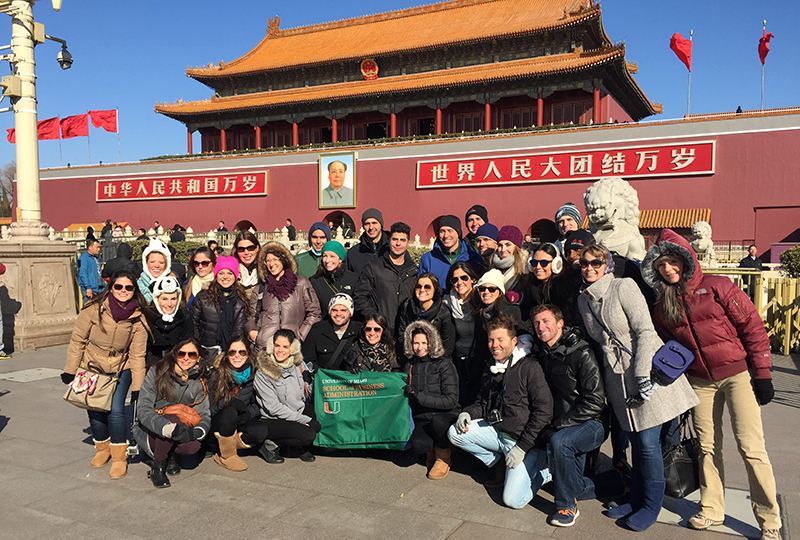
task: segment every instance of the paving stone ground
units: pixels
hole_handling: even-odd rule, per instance
[[[554,510],[552,492],[543,489],[525,509],[511,510],[502,505],[499,492],[485,489],[481,483],[488,473],[467,456],[457,455],[453,471],[441,482],[425,479],[425,468],[408,455],[386,452],[370,457],[360,453],[319,456],[311,465],[292,458],[282,465],[268,465],[255,454],[244,458],[250,469],[239,474],[224,470],[208,458],[172,478],[172,488],[155,490],[146,476],[147,466],[135,459],[125,479],[109,480],[108,467],[94,470],[88,465],[93,453],[86,414],[60,399],[65,389],[58,376],[64,363],[66,345],[16,354],[0,365],[0,539],[166,539],[183,538],[216,539],[248,538],[293,540],[334,539],[427,540],[501,539],[662,539],[723,540],[727,535],[749,536],[758,535],[747,497],[747,484],[744,468],[729,429],[725,436],[726,479],[729,490],[726,527],[718,532],[695,532],[680,526],[693,509],[691,501],[670,501],[657,523],[643,534],[627,531],[603,515],[600,501],[581,502],[577,525],[563,530],[549,526],[545,519]],[[800,376],[796,357],[775,356],[775,401],[762,409],[769,454],[774,466],[784,521],[783,538],[800,538]]]

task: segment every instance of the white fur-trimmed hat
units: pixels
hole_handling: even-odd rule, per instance
[[[153,303],[165,322],[172,322],[181,302],[182,296],[182,291],[178,280],[175,276],[167,275],[164,277],[156,280],[153,287]],[[178,292],[177,300],[178,306],[173,314],[165,314],[162,310],[157,300],[160,295],[165,294],[173,293]]]
[[[142,253],[142,264],[144,273],[152,280],[156,280],[157,278],[151,275],[147,267],[147,257],[154,252],[162,254],[165,258],[166,262],[166,267],[163,275],[169,274],[171,266],[171,256],[167,245],[162,241],[156,238],[152,238],[149,244]]]

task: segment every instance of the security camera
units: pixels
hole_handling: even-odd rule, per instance
[[[73,62],[73,58],[66,48],[62,48],[59,52],[57,56],[57,60],[60,66],[64,71],[70,68]]]

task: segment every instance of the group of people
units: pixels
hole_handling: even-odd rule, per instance
[[[363,234],[349,250],[332,239],[329,225],[317,221],[308,229],[308,250],[295,256],[280,242],[262,244],[251,232],[238,233],[227,255],[205,247],[192,252],[186,281],[173,275],[169,247],[155,238],[144,251],[139,274],[126,262],[109,277],[109,287],[91,295],[76,324],[63,379],[69,384],[79,366],[90,363],[121,376],[110,413],[89,412],[97,453],[91,465],[102,466],[111,459],[111,478],[125,476],[127,440],[124,406],[129,388],[137,413],[132,436],[152,459],[151,480],[161,488],[181,469],[175,455],[196,453],[207,440],[219,465],[236,471],[248,468],[237,451],[254,447],[269,463],[282,463],[287,456],[313,462],[312,445],[321,425],[315,419],[311,388],[316,369],[397,372],[404,377],[414,425],[408,446],[424,458],[429,479],[443,479],[449,472],[454,445],[492,468],[486,486],[503,488],[503,503],[516,509],[526,506],[543,484],[553,481],[556,509],[547,521],[556,527],[575,524],[580,500],[608,495],[611,477],[630,488],[627,499],[611,505],[607,513],[637,532],[652,526],[661,510],[665,486],[662,448],[669,445],[677,417],[691,409],[700,444],[701,509],[688,523],[702,530],[724,521],[721,413],[726,404],[750,480],[753,509],[766,539],[779,539],[780,520],[774,477],[766,452],[759,408],[773,398],[769,341],[759,315],[747,295],[725,278],[704,275],[688,241],[666,228],[641,262],[611,253],[582,228],[578,206],[566,202],[554,216],[561,237],[554,243],[530,244],[516,225],[491,225],[486,207],[475,205],[465,213],[466,235],[459,217],[450,214],[439,219],[435,246],[416,263],[408,252],[412,229],[400,221],[386,229],[382,213],[372,207],[362,214]],[[652,358],[666,339],[677,339],[696,356],[686,375],[665,386],[651,378]],[[615,467],[611,475],[593,475],[594,457],[610,433]]]

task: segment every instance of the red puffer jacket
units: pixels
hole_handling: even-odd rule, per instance
[[[684,275],[691,291],[684,296],[684,302],[689,305],[689,316],[676,324],[666,324],[661,315],[661,301],[656,304],[654,318],[655,326],[667,330],[674,338],[692,351],[696,357],[686,374],[708,380],[721,380],[750,369],[754,379],[770,379],[771,359],[769,339],[759,313],[747,295],[727,277],[704,275],[694,252],[687,240],[671,230],[664,229],[657,244],[650,249],[642,264],[642,271],[646,281],[657,290],[661,277],[653,263],[662,255],[676,255],[685,262]]]

